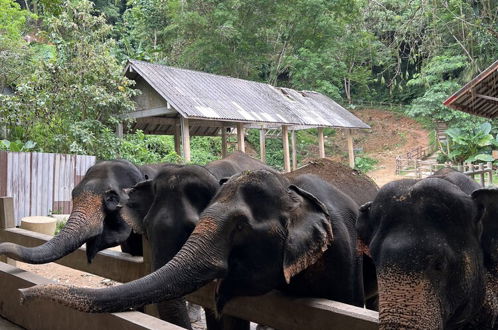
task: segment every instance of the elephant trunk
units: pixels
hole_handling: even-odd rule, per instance
[[[194,231],[185,244],[175,257],[165,265],[156,271],[140,279],[117,286],[103,289],[95,289],[81,288],[57,285],[44,285],[20,290],[23,303],[35,298],[45,298],[84,312],[115,312],[181,297],[198,289],[212,280],[223,276],[227,268],[225,250],[221,248],[223,239],[217,231],[217,226],[213,219],[205,218],[196,227]]]
[[[442,314],[440,304],[430,282],[421,274],[403,272],[393,268],[381,270],[378,278],[379,294],[379,315],[380,329],[384,330],[397,329],[439,329],[443,328]]]
[[[102,200],[101,196],[90,193],[84,193],[74,199],[74,205],[73,210],[66,224],[59,233],[47,242],[37,247],[29,248],[13,243],[4,243],[0,244],[0,255],[5,255],[13,259],[32,264],[41,264],[51,262],[61,258],[75,250],[85,243],[88,239],[101,233],[103,226],[104,213],[102,207]]]

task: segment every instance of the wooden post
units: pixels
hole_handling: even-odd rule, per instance
[[[175,152],[179,155],[181,155],[181,129],[179,124],[178,124],[175,119],[175,129],[174,138]]]
[[[325,156],[324,142],[324,138],[323,127],[319,127],[317,128],[318,132],[318,136],[319,150],[319,158],[324,158]]]
[[[296,141],[296,137],[295,130],[292,130],[291,133],[291,139],[292,157],[292,169],[294,172],[297,168],[297,158]]]
[[[152,266],[152,258],[149,241],[146,239],[144,235],[142,235],[142,239],[143,259],[143,268],[144,266],[143,272],[144,276],[149,274],[153,271]],[[159,318],[159,314],[157,308],[158,307],[154,304],[144,305],[144,312],[149,315]]]
[[[224,125],[221,129],[221,140],[222,154],[222,158],[224,158],[226,157],[228,152],[227,151],[227,127],[224,127]]]
[[[121,123],[119,123],[116,128],[116,136],[119,138],[123,138],[123,124]]]
[[[282,137],[283,145],[284,165],[284,171],[286,172],[290,172],[290,158],[289,147],[288,130],[288,126],[282,125]]]
[[[457,170],[460,172],[464,172],[464,168],[463,165],[459,164],[461,165],[457,165]]]
[[[355,166],[355,159],[353,145],[352,129],[347,129],[347,140],[348,148],[349,164],[351,168],[354,168]]]
[[[245,127],[244,129],[243,123],[237,123],[237,136],[238,150],[245,153],[245,139],[244,141],[245,133]]]
[[[190,137],[188,119],[183,117],[180,118],[181,129],[182,141],[183,151],[182,155],[183,157],[185,162],[190,162],[191,160],[190,147]]]
[[[480,179],[480,182],[483,187],[485,186],[485,180],[484,167],[483,163],[479,163],[478,167]]]
[[[487,166],[486,166],[489,171],[488,174],[489,172],[489,185],[492,185],[493,183],[493,177],[492,162],[487,162]]]
[[[266,163],[266,135],[267,129],[265,128],[261,128],[260,131],[260,158],[262,162]]]
[[[14,206],[12,197],[0,197],[0,230],[11,228],[15,228]],[[11,265],[16,267],[16,261],[12,259],[5,256],[0,256],[0,261]]]

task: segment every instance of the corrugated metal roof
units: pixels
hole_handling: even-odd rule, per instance
[[[472,80],[442,103],[443,104],[454,109],[480,116],[488,118],[494,118],[498,117],[498,61],[496,61]]]
[[[130,68],[141,76],[167,101],[185,118],[190,118],[225,121],[231,121],[266,124],[271,125],[291,125],[315,127],[319,126],[345,128],[371,128],[338,104],[323,94],[307,91],[301,92],[291,89],[274,87],[267,84],[219,75],[171,67],[134,60],[130,60],[126,71],[130,72]]]

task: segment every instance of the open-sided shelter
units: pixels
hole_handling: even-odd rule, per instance
[[[494,118],[498,117],[498,61],[496,61],[472,80],[442,103],[453,109],[469,113],[475,115],[487,118]]]
[[[236,131],[238,150],[245,151],[244,136],[246,128],[259,128],[260,135],[261,159],[265,161],[265,139],[269,131],[281,130],[283,142],[285,171],[291,170],[288,133],[291,132],[293,148],[293,168],[297,167],[295,153],[295,130],[314,128],[318,128],[320,157],[325,157],[323,133],[323,127],[346,129],[348,133],[348,147],[351,166],[354,166],[354,158],[351,129],[366,129],[371,128],[341,106],[323,94],[310,91],[297,91],[292,89],[276,87],[263,83],[138,61],[130,60],[125,69],[125,76],[136,81],[136,86],[142,93],[136,97],[137,109],[128,115],[136,120],[131,129],[139,129],[148,134],[175,135],[175,150],[184,157],[185,161],[190,161],[190,136],[196,135],[205,136],[221,136],[223,157],[227,152],[227,135]]]

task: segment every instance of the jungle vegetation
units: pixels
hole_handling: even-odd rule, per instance
[[[201,0],[19,0],[0,0],[0,139],[5,139],[0,148],[23,148],[28,141],[29,150],[96,155],[100,159],[123,157],[139,163],[178,160],[171,137],[145,136],[141,131],[119,140],[114,133],[115,125],[122,114],[133,110],[131,98],[134,94],[132,83],[123,77],[123,66],[127,59],[132,58],[264,82],[279,86],[319,91],[349,107],[361,107],[363,102],[385,102],[399,104],[403,112],[426,122],[429,127],[437,120],[449,122],[454,136],[473,134],[483,120],[443,107],[442,101],[495,60],[498,53],[498,2],[494,0],[475,1],[471,0],[289,0],[285,1]],[[193,138],[192,143],[193,162],[202,163],[220,157],[219,138]],[[271,165],[281,166],[280,142],[269,142],[268,153]],[[306,157],[306,143],[314,143],[308,133],[299,133],[300,157]],[[485,134],[495,134],[494,129],[486,130]]]

